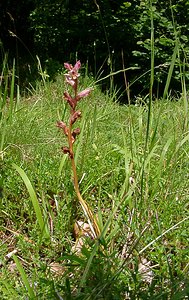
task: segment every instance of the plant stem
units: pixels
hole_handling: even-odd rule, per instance
[[[88,205],[84,200],[81,195],[79,187],[77,172],[74,157],[73,147],[72,138],[72,124],[70,120],[70,123],[68,133],[68,137],[70,156],[72,169],[73,173],[74,181],[74,186],[77,197],[88,220],[89,225],[94,236],[94,237],[98,237],[100,234],[100,230],[98,225],[95,219],[94,215]]]

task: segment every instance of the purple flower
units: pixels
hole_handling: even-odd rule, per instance
[[[76,111],[77,102],[81,100],[80,99],[89,95],[92,90],[91,88],[87,88],[82,91],[78,93],[78,78],[80,75],[78,72],[79,68],[80,70],[81,64],[78,60],[74,66],[73,65],[68,63],[64,63],[64,67],[69,71],[65,75],[66,84],[67,82],[72,87],[74,91],[74,95],[72,97],[69,92],[65,91],[64,93],[64,97],[66,101],[67,101],[71,108],[70,113],[69,124],[68,128],[67,125],[62,121],[58,121],[57,123],[57,127],[61,128],[68,139],[69,147],[62,147],[63,152],[68,154],[71,159],[74,157],[72,146],[72,144],[75,142],[77,135],[81,134],[80,133],[80,128],[75,128],[77,129],[72,130],[72,126],[77,120],[77,119],[81,117],[81,111],[77,110]]]

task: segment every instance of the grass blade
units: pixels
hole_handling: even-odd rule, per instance
[[[176,59],[179,47],[178,39],[176,39],[175,46],[172,57],[171,63],[169,69],[167,78],[166,83],[164,90],[163,97],[163,99],[164,101],[168,93],[169,87],[170,84],[173,71]]]
[[[15,60],[13,61],[12,76],[11,80],[10,95],[10,106],[9,117],[11,121],[12,119],[13,112],[14,106],[14,96],[15,80]]]
[[[30,298],[30,299],[34,299],[36,298],[33,290],[31,287],[26,274],[23,267],[22,266],[18,258],[16,257],[18,256],[13,255],[13,258],[16,264],[18,270],[20,274],[24,284],[28,292],[28,294]]]
[[[89,258],[86,266],[82,277],[80,282],[80,286],[81,288],[84,284],[87,277],[87,275],[89,271],[91,265],[94,257],[96,253],[97,252],[99,247],[99,244],[98,239],[95,244],[93,249]]]
[[[142,249],[139,252],[140,255],[147,249],[156,242],[169,232],[173,230],[173,229],[177,229],[178,226],[189,219],[189,217],[187,217],[177,223],[171,227],[169,228],[153,240]]]
[[[49,238],[49,231],[46,224],[45,224],[41,210],[36,194],[30,181],[28,177],[22,168],[21,168],[17,165],[13,163],[13,166],[19,174],[24,182],[29,193],[33,206],[36,216],[38,222],[41,230],[42,234],[45,234],[45,238]]]

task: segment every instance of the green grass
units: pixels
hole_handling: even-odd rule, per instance
[[[61,151],[61,147],[68,143],[56,126],[56,120],[66,121],[69,115],[69,109],[62,97],[66,88],[64,84],[64,75],[59,75],[55,83],[47,82],[48,75],[44,72],[38,58],[38,69],[42,79],[35,90],[31,89],[30,97],[19,98],[19,89],[15,90],[15,68],[13,63],[11,75],[4,60],[0,93],[0,156],[1,160],[0,187],[1,198],[0,233],[1,237],[0,250],[0,293],[2,299],[147,299],[189,299],[189,251],[188,174],[189,135],[187,89],[185,79],[185,70],[179,56],[179,42],[175,33],[175,44],[162,99],[154,100],[153,92],[154,72],[154,31],[152,2],[150,0],[151,38],[151,51],[150,90],[145,99],[137,99],[137,105],[124,106],[116,103],[116,91],[111,90],[112,94],[102,94],[96,85],[90,96],[78,103],[82,113],[82,117],[77,125],[82,129],[74,146],[77,169],[82,197],[89,205],[96,216],[101,235],[93,241],[90,237],[83,237],[84,244],[80,253],[73,251],[78,242],[74,236],[74,224],[77,220],[86,222],[81,208],[78,204],[73,185],[70,161]],[[169,87],[176,59],[180,62],[181,83],[183,94],[177,99],[170,99]],[[94,84],[87,76],[81,80],[81,89]],[[118,73],[127,70],[120,70],[106,76],[111,78]]]
[[[60,149],[67,142],[56,126],[56,120],[65,120],[68,114],[67,104],[62,98],[64,88],[63,75],[59,75],[55,83],[46,83],[38,88],[31,96],[20,100],[9,122],[3,128],[3,158],[1,162],[1,177],[3,185],[3,196],[1,200],[1,208],[0,231],[1,235],[0,252],[1,263],[0,290],[3,299],[87,299],[187,299],[189,282],[188,227],[189,223],[188,206],[188,156],[189,150],[188,115],[184,99],[167,99],[151,102],[151,114],[149,119],[148,104],[124,106],[112,101],[111,97],[105,95],[96,87],[91,95],[79,103],[83,116],[80,121],[81,133],[75,145],[76,159],[82,197],[87,201],[98,218],[102,233],[99,240],[93,241],[87,239],[80,255],[73,254],[73,225],[76,220],[83,220],[82,209],[75,207],[76,197],[72,184],[70,162]],[[148,264],[147,278],[139,271],[140,263],[145,259]],[[51,236],[50,242],[44,241],[42,232],[44,226]],[[92,82],[86,77],[81,84],[86,87]],[[6,255],[16,249],[16,256],[6,259]],[[56,261],[58,268],[54,273],[51,267]],[[58,200],[58,207],[52,206],[52,199]],[[17,164],[16,171],[12,164]]]

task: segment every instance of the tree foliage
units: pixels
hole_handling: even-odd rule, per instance
[[[155,76],[156,87],[160,89],[163,88],[172,54],[175,46],[175,40],[179,41],[179,52],[177,58],[177,64],[174,75],[173,85],[178,88],[180,74],[182,74],[181,69],[185,71],[186,78],[188,75],[187,71],[188,67],[187,59],[189,52],[189,0],[172,0],[168,1],[160,0],[134,0],[130,1],[118,0],[54,0],[56,1],[44,0],[38,1],[34,0],[20,1],[20,5],[14,5],[14,0],[4,1],[0,5],[3,8],[0,13],[3,20],[1,26],[3,30],[2,42],[11,42],[7,38],[11,26],[10,22],[6,24],[6,19],[9,14],[14,15],[15,25],[20,39],[23,39],[25,44],[33,45],[30,51],[39,55],[40,59],[48,65],[53,61],[60,63],[67,61],[75,61],[77,56],[83,63],[88,62],[89,69],[95,75],[100,68],[104,69],[106,73],[124,68],[123,67],[123,52],[124,54],[124,65],[127,67],[138,66],[138,70],[128,72],[127,77],[129,83],[139,77],[140,78],[133,89],[138,92],[147,91],[148,88],[150,64],[151,42],[150,38],[151,32],[151,4],[154,26]],[[115,77],[115,81],[124,87],[123,73],[122,75]],[[145,72],[147,75],[140,77]]]

